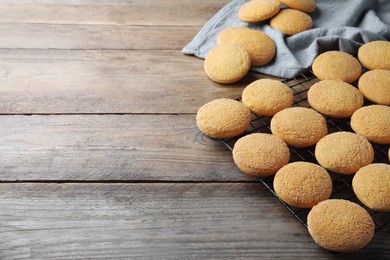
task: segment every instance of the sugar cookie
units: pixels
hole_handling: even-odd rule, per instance
[[[316,57],[312,65],[312,69],[314,74],[321,80],[332,80],[343,81],[349,83],[356,81],[361,75],[361,66],[358,60],[351,55],[347,53],[338,51],[329,51],[323,53]]]
[[[321,202],[314,206],[308,215],[308,231],[316,243],[323,248],[333,251],[343,253],[353,252],[364,248],[372,239],[374,235],[375,226],[372,218],[364,208],[350,201],[338,199],[329,199]]]
[[[280,168],[288,163],[290,158],[290,153],[287,144],[281,139],[273,135],[261,133],[255,133],[242,137],[235,143],[233,151],[233,158],[235,163],[241,171],[249,175],[256,176],[266,176],[275,174]]]
[[[233,83],[240,80],[246,75],[249,70],[251,63],[250,56],[244,48],[237,45],[227,44],[222,45],[218,45],[209,51],[205,59],[204,66],[205,71],[208,77],[212,80],[218,83],[226,84]]]
[[[358,58],[361,63],[365,67],[369,69],[381,69],[390,70],[390,42],[386,41],[374,41],[365,44],[360,47],[358,51]]]
[[[217,38],[217,44],[223,44],[228,43],[233,44],[237,44],[244,48],[248,53],[251,58],[251,66],[262,66],[268,63],[272,60],[275,55],[276,51],[276,46],[272,39],[266,34],[260,31],[239,27],[231,27],[227,28],[220,32]]]
[[[279,1],[275,0],[252,0],[241,6],[241,7],[238,12],[238,17],[239,17],[241,21],[248,22],[259,22],[267,19],[272,17],[278,13],[280,9],[280,5]]]
[[[199,109],[197,113],[196,118],[197,125],[202,132],[207,135],[211,137],[218,138],[228,138],[236,136],[244,132],[249,125],[250,124],[251,116],[249,109],[244,106],[241,102],[229,99],[216,99],[204,105]]]
[[[323,137],[317,144],[315,150],[315,157],[320,165],[334,172],[342,174],[355,174],[360,168],[372,163],[374,156],[374,151],[372,145],[363,137],[354,133],[348,132],[336,132]]]
[[[332,192],[332,181],[326,170],[317,164],[306,162],[294,162],[284,166],[276,173],[273,184],[274,184],[274,190],[279,197],[288,204],[295,207],[304,208],[310,208],[322,201],[328,199]]]
[[[307,95],[309,104],[312,108],[325,115],[336,118],[346,118],[351,117],[352,114],[363,105],[364,101],[363,96],[358,89],[348,83],[338,81],[330,80],[323,80],[311,86],[309,90]]]
[[[311,29],[313,26],[313,22],[311,17],[305,13],[297,10],[289,9],[285,9],[280,11],[277,15],[270,20],[270,26],[275,29],[282,31],[285,35],[292,35]]]
[[[354,131],[368,139],[369,141],[380,144],[390,144],[390,107],[382,105],[369,105],[361,108],[355,111],[351,118],[351,126]]]
[[[245,88],[242,94],[242,103],[250,109],[252,113],[259,115],[268,116],[272,116],[283,109],[291,106],[293,102],[293,96],[292,92],[288,86],[279,81],[270,79],[260,79],[252,83]]]
[[[272,133],[277,136],[284,140],[287,144],[296,147],[307,147],[316,144],[321,138],[325,136],[328,132],[326,121],[323,116],[314,110],[309,108],[297,107],[290,107],[292,108],[287,108],[277,113],[272,119],[270,125]]]
[[[390,106],[390,70],[382,70],[376,69],[367,72],[362,75],[359,80],[358,85],[359,89],[366,99],[378,104]]]
[[[253,31],[252,30],[248,28],[235,26],[236,27],[228,27],[220,31],[217,37],[217,44],[221,44],[228,43],[240,33],[249,30]]]
[[[291,8],[305,12],[313,12],[316,8],[316,2],[313,0],[279,0],[279,2],[280,2]]]
[[[382,163],[378,163],[374,164],[371,164],[360,169],[357,172],[353,179],[352,183],[353,189],[355,193],[358,198],[364,205],[373,210],[378,211],[383,211],[390,212],[390,165]]]

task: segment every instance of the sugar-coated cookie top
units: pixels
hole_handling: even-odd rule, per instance
[[[274,17],[270,21],[270,26],[275,29],[282,31],[285,35],[292,35],[311,29],[313,26],[313,22],[311,17],[307,14],[301,11],[292,9],[283,9]]]
[[[259,22],[268,19],[272,17],[279,12],[280,8],[280,2],[276,0],[254,0],[250,1],[245,4],[239,9],[238,16],[242,21],[247,22]]]
[[[325,80],[327,79],[332,80],[343,81],[349,83],[351,83],[359,79],[361,72],[361,66],[358,60],[351,55],[347,53],[339,51],[328,51],[323,53],[316,57],[312,65],[312,69],[314,74],[321,80]]]
[[[366,210],[357,204],[346,200],[336,199],[331,199],[320,202],[312,208],[308,216],[308,231],[318,245],[332,251],[344,253],[357,251],[366,246],[373,239],[375,226],[373,220]]]
[[[356,195],[361,202],[365,205],[373,210],[378,211],[385,211],[390,212],[390,165],[382,163],[375,163],[361,168],[355,175],[352,183],[353,189]]]
[[[280,2],[291,8],[305,12],[313,12],[316,8],[316,2],[313,0],[279,0],[279,2]]]
[[[390,70],[390,42],[386,41],[375,41],[364,44],[360,47],[358,51],[358,57],[363,66],[369,69],[381,69]]]

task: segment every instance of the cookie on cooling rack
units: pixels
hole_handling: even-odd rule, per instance
[[[268,116],[272,116],[278,112],[286,108],[291,107],[293,100],[293,94],[289,87],[281,82],[276,80],[268,79],[260,79],[248,85],[244,90],[242,94],[242,100],[243,104],[249,108],[251,112],[257,115]]]
[[[361,168],[355,175],[352,182],[352,186],[355,193],[358,198],[364,205],[373,210],[377,211],[381,211],[390,212],[390,165],[382,163],[375,163]]]
[[[300,208],[310,208],[322,201],[328,199],[332,192],[332,181],[329,175],[325,169],[317,164],[306,162],[295,162],[283,166],[276,174],[273,182],[275,191],[278,196],[289,205]]]
[[[307,221],[309,233],[318,245],[326,249],[336,252],[345,253],[357,251],[365,247],[372,239],[374,235],[375,226],[372,218],[364,208],[350,201],[337,199],[329,199],[321,202],[314,206],[308,215]]]
[[[371,105],[369,106],[365,106],[355,111],[351,118],[351,126],[354,131],[359,134],[363,136],[373,143],[384,144],[390,144],[390,107],[382,105]]]
[[[247,127],[249,126],[251,118],[251,114],[249,109],[244,106],[241,102],[229,99],[218,99],[210,102],[202,106],[198,111],[196,117],[196,122],[199,129],[205,134],[211,137],[218,138],[228,138],[236,136],[244,132]]]
[[[278,1],[293,9],[299,10],[305,12],[313,12],[316,8],[316,2],[313,0],[280,0]]]
[[[379,69],[390,70],[390,42],[386,41],[375,41],[364,44],[360,47],[358,51],[358,58],[361,63],[368,69]]]
[[[316,76],[321,80],[332,80],[343,81],[349,83],[351,83],[359,79],[362,69],[360,64],[358,60],[351,55],[347,53],[339,51],[328,51],[323,53],[316,57],[312,65],[312,69],[315,76]]]
[[[242,172],[252,176],[267,176],[275,174],[280,168],[288,163],[290,159],[290,153],[287,144],[281,139],[271,134],[259,133],[254,133],[240,138],[235,144],[233,150],[233,158],[235,163]]]
[[[266,34],[260,31],[250,29],[241,27],[230,27],[225,29],[220,32],[217,38],[217,44],[225,44],[227,43],[240,45],[242,47],[247,51],[251,58],[251,66],[262,66],[268,63],[272,60],[275,55],[276,51],[276,46],[273,40]]]
[[[377,69],[366,72],[362,75],[359,80],[358,85],[360,91],[364,96],[367,99],[373,102],[378,104],[390,106],[390,70],[384,70]]]
[[[252,0],[241,6],[241,7],[238,12],[238,17],[239,17],[241,21],[248,22],[259,22],[268,19],[272,17],[278,13],[280,9],[280,5],[279,1],[275,0]]]
[[[224,44],[222,45],[218,45],[209,51],[205,59],[204,64],[204,69],[208,77],[215,82],[225,84],[233,83],[238,81],[244,77],[249,70],[251,63],[251,59],[247,51],[242,47],[238,45],[228,44]]]
[[[351,117],[354,112],[358,109],[363,106],[364,100],[363,96],[358,89],[348,83],[332,80],[323,80],[313,85],[309,90],[307,94],[309,104],[313,108],[319,112],[325,115],[336,118],[346,118]]]
[[[344,174],[355,174],[360,168],[372,163],[374,156],[374,151],[372,146],[366,138],[357,134],[349,132],[336,132],[323,137],[317,144],[315,148],[315,156],[319,164],[325,168],[337,173]]]
[[[296,147],[307,147],[316,144],[321,138],[325,136],[328,132],[326,121],[324,117],[313,109],[300,107],[290,107],[292,108],[287,108],[277,113],[272,119],[270,125],[272,133],[277,136],[284,140],[287,144]]]
[[[311,17],[307,14],[298,10],[290,9],[283,9],[274,17],[270,20],[270,26],[275,29],[282,31],[285,35],[292,35],[311,29],[313,26],[313,22]]]

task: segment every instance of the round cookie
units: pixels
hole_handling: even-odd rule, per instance
[[[209,78],[215,82],[225,84],[233,83],[240,80],[246,75],[249,70],[251,64],[251,60],[249,55],[245,49],[237,45],[227,44],[222,45],[218,45],[209,51],[205,59],[204,64],[204,68],[206,73]]]
[[[334,172],[342,174],[355,174],[360,168],[372,163],[374,156],[374,151],[372,145],[363,137],[354,133],[348,132],[336,132],[323,137],[317,144],[315,150],[315,157],[320,165]]]
[[[251,58],[251,66],[262,66],[268,63],[272,60],[275,55],[276,51],[276,46],[272,39],[266,34],[260,31],[239,27],[231,27],[227,28],[220,32],[217,38],[217,44],[224,44],[228,43],[233,44],[237,44],[244,48],[248,53]]]
[[[305,162],[295,162],[283,166],[276,174],[273,182],[275,191],[278,196],[289,205],[300,208],[310,208],[322,201],[328,199],[332,192],[332,181],[326,170],[320,166],[313,163]]]
[[[354,131],[368,139],[369,141],[380,144],[390,144],[390,107],[382,105],[369,105],[361,108],[355,111],[351,118],[351,126]]]
[[[330,80],[323,80],[311,86],[309,90],[307,95],[309,104],[312,108],[325,115],[336,118],[346,118],[351,117],[352,114],[363,105],[364,101],[363,96],[358,89],[348,83],[338,81]]]
[[[244,106],[241,102],[229,99],[216,99],[202,106],[198,111],[196,116],[196,120],[198,128],[205,134],[211,137],[216,138],[228,138],[236,136],[244,132],[249,125],[250,124],[251,116],[249,109]]]
[[[238,17],[239,17],[241,21],[248,22],[259,22],[267,19],[272,17],[278,13],[280,9],[280,5],[279,1],[275,0],[252,0],[241,6],[238,12]]]
[[[313,12],[316,8],[316,2],[313,0],[279,0],[279,2],[280,2],[291,8],[305,12]]]
[[[268,116],[272,116],[283,109],[287,108],[292,106],[293,100],[293,94],[289,87],[281,82],[276,80],[268,79],[260,79],[252,83],[245,88],[242,94],[242,100],[243,104],[249,108],[252,113],[259,115]]]
[[[361,66],[358,60],[351,55],[347,53],[339,51],[329,51],[323,53],[316,57],[312,65],[312,69],[314,74],[321,80],[332,80],[343,81],[349,83],[356,81],[361,75]]]
[[[390,165],[382,163],[378,163],[374,164],[371,164],[360,169],[353,178],[352,185],[354,191],[359,200],[366,206],[371,209],[377,211],[381,211],[390,212]]]
[[[369,213],[362,207],[350,201],[338,199],[329,199],[321,202],[314,206],[308,215],[307,221],[309,233],[317,244],[322,247],[331,251],[343,253],[353,252],[364,248],[372,239],[374,235],[375,225]]]
[[[290,153],[287,144],[279,138],[270,134],[256,133],[242,137],[235,143],[233,151],[233,158],[235,163],[241,171],[249,175],[256,176],[267,176],[275,174],[280,168],[288,163],[290,158]]]
[[[365,73],[360,77],[358,84],[359,89],[366,99],[378,104],[390,106],[390,70],[383,70],[375,69],[377,70],[372,70]]]
[[[217,37],[217,44],[229,43],[233,37],[234,38],[238,36],[236,35],[244,31],[251,30],[251,29],[243,27],[233,26],[235,27],[228,27],[220,31]]]
[[[284,140],[287,144],[296,147],[307,147],[316,144],[321,138],[325,136],[328,132],[326,121],[323,116],[314,110],[309,108],[297,107],[290,107],[292,108],[287,108],[279,112],[272,118],[270,126],[273,134],[279,137]]]
[[[358,51],[358,58],[362,65],[368,69],[379,69],[390,70],[390,42],[386,41],[375,41],[364,44],[360,47]]]
[[[277,15],[270,20],[270,26],[275,29],[282,31],[285,35],[292,35],[311,29],[313,26],[313,22],[311,17],[305,13],[297,10],[289,9],[285,9],[280,11]]]

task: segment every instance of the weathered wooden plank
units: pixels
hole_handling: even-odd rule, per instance
[[[112,184],[108,185],[94,184],[0,184],[0,219],[1,223],[0,252],[0,259],[93,259],[121,258],[131,259],[137,258],[172,259],[248,258],[259,259],[282,258],[305,259],[333,259],[335,255],[316,246],[303,226],[259,184],[202,184]],[[373,242],[366,248],[356,254],[340,255],[341,258],[360,258],[373,257],[386,259],[390,257],[389,229],[377,235]]]
[[[142,0],[134,1],[0,1],[0,22],[13,23],[33,23],[56,24],[89,24],[93,25],[98,24],[125,25],[167,25],[190,26],[201,26],[222,7],[230,1],[226,0],[217,0],[213,1],[207,0],[166,0],[162,1]]]
[[[11,49],[104,49],[113,49],[128,50],[130,49],[181,50],[195,35],[199,31],[200,27],[153,26],[130,26],[98,25],[94,26],[88,25],[84,25],[26,24],[0,23],[0,36],[1,34],[0,48]]]
[[[37,116],[0,116],[0,180],[6,181],[21,180],[92,180],[96,181],[113,180],[119,180],[142,181],[146,180],[171,181],[237,181],[241,180],[256,181],[237,170],[233,162],[231,154],[219,141],[208,138],[201,134],[196,126],[195,115],[73,115]]]
[[[226,97],[234,98],[240,96],[243,88],[257,78],[266,77],[258,74],[250,74],[241,82],[227,86],[214,83],[208,79],[204,72],[202,60],[184,55],[177,51],[98,51],[54,50],[0,50],[0,113],[138,113],[196,113],[199,107],[212,99]]]

